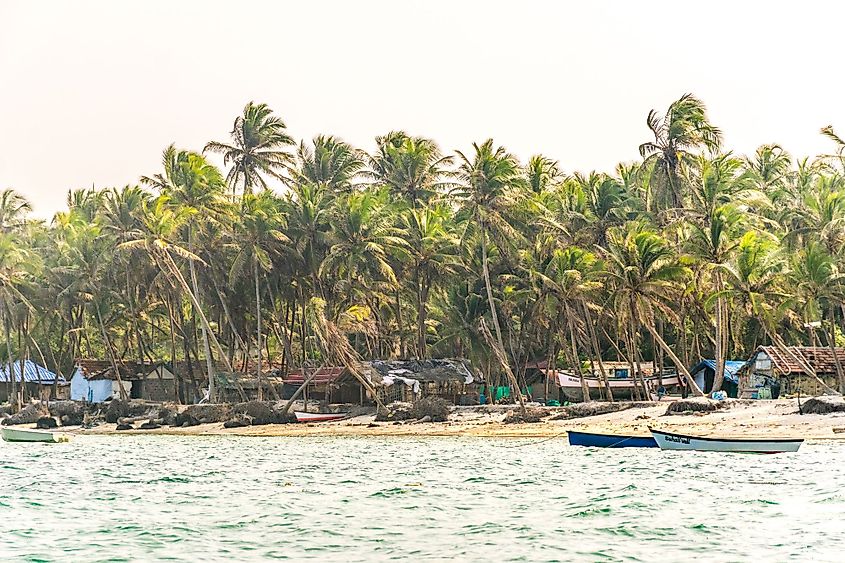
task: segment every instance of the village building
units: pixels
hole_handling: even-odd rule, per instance
[[[483,378],[473,370],[471,365],[467,360],[455,359],[432,359],[428,360],[376,360],[363,362],[363,371],[379,394],[379,399],[384,403],[396,401],[413,402],[424,397],[439,397],[455,405],[472,405],[479,404],[484,385]]]
[[[827,390],[806,370],[805,365],[812,369],[815,373],[829,388],[838,389],[839,385],[837,363],[845,370],[845,348],[838,347],[834,349],[826,347],[792,346],[781,348],[774,346],[759,346],[742,371],[740,377],[740,398],[777,398],[781,395],[801,394],[814,396],[822,394]]]
[[[312,378],[303,393],[304,398],[323,402],[327,404],[334,403],[357,404],[361,405],[374,402],[360,382],[346,367],[319,367],[293,370],[284,376],[284,398],[289,400],[307,378]]]
[[[717,365],[715,359],[705,359],[689,369],[689,373],[693,378],[699,388],[706,394],[711,394],[713,387]],[[727,360],[725,363],[724,377],[721,389],[731,398],[737,398],[739,394],[740,372],[747,362],[735,360]]]
[[[43,400],[52,399],[67,399],[69,395],[69,386],[65,378],[30,360],[24,360],[23,365],[23,370],[21,370],[21,362],[17,360],[13,362],[10,378],[10,369],[8,364],[4,364],[0,369],[0,402],[5,402],[9,400],[12,377],[16,383],[24,401],[30,398],[38,398]]]
[[[176,400],[176,389],[175,376],[170,367],[162,363],[117,361],[117,373],[109,360],[78,359],[70,384],[70,396],[72,400],[100,403],[110,399],[121,399],[121,385],[127,398],[160,402]]]

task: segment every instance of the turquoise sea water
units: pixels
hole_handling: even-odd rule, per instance
[[[845,553],[845,443],[805,444],[798,453],[769,456],[675,452],[646,449],[600,450],[567,446],[565,438],[550,441],[467,438],[253,438],[244,437],[82,436],[68,444],[0,444],[0,561],[257,561],[278,559],[332,561],[440,560],[529,561],[725,561],[752,560],[842,561]]]

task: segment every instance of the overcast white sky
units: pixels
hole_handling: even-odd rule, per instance
[[[13,187],[26,195],[43,218],[63,207],[68,188],[121,186],[158,171],[161,151],[169,144],[200,151],[207,139],[226,139],[233,120],[248,100],[268,103],[298,140],[329,132],[370,151],[375,136],[396,128],[434,138],[447,152],[491,136],[523,159],[539,152],[558,159],[565,170],[611,170],[617,162],[637,159],[637,146],[649,137],[644,118],[650,108],[662,109],[685,92],[693,92],[707,103],[712,121],[723,129],[727,148],[746,154],[766,142],[779,142],[796,155],[814,155],[831,149],[818,130],[829,123],[845,132],[841,30],[845,9],[839,2],[695,2],[367,1],[226,2],[208,1],[0,1],[0,188]]]

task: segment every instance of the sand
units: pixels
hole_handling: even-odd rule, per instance
[[[618,412],[567,420],[549,420],[560,408],[548,408],[550,415],[540,423],[503,424],[504,416],[514,407],[455,407],[449,421],[441,423],[395,422],[374,422],[374,415],[364,415],[336,422],[301,424],[278,424],[226,429],[221,423],[207,424],[184,428],[164,427],[152,430],[115,431],[115,424],[102,424],[92,429],[68,428],[73,433],[98,435],[131,434],[273,436],[450,436],[539,438],[564,437],[567,429],[611,433],[648,435],[648,426],[690,434],[730,437],[802,437],[808,439],[845,439],[845,412],[822,415],[800,415],[795,399],[751,401],[728,400],[726,409],[704,414],[665,415],[668,402],[650,403]],[[842,434],[833,430],[842,429]]]

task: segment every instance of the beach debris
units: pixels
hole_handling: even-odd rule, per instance
[[[246,415],[249,419],[251,425],[264,425],[276,422],[276,416],[270,402],[253,400],[253,401],[244,402],[235,404],[232,408],[233,415]]]
[[[195,419],[198,424],[213,423],[220,423],[230,419],[231,415],[231,407],[227,404],[200,404],[198,405],[190,405],[182,412],[175,422],[178,426],[182,426],[186,420]]]
[[[118,423],[116,427],[116,431],[132,430],[134,429],[134,425],[127,423]]]
[[[425,397],[413,403],[412,413],[413,417],[418,419],[420,423],[426,416],[432,422],[443,422],[449,419],[450,406],[447,401],[439,397]]]
[[[602,415],[621,411],[640,406],[636,403],[624,402],[608,402],[592,401],[590,402],[573,404],[559,409],[559,413],[551,417],[551,420],[564,420]]]
[[[125,417],[145,415],[149,413],[151,407],[144,400],[129,400],[113,399],[107,403],[104,415],[105,421],[109,423],[117,423],[119,418]]]
[[[417,418],[414,413],[414,404],[407,402],[394,402],[388,404],[382,409],[380,409],[376,415],[375,420],[384,422],[385,421],[389,422],[411,420]]]
[[[19,411],[19,412],[3,419],[1,424],[6,425],[31,424],[35,423],[42,417],[50,415],[40,403],[32,403]]]
[[[162,427],[161,426],[156,420],[151,419],[141,424],[138,428],[144,430],[154,429],[158,429]]]
[[[839,397],[814,397],[803,402],[801,406],[801,412],[804,414],[828,414],[836,412],[845,412],[845,401]]]
[[[252,417],[244,413],[237,413],[232,419],[228,420],[223,424],[224,428],[235,428],[244,427],[252,425],[254,421]]]
[[[427,415],[415,421],[415,423],[427,423],[432,422],[432,420],[431,416]]]
[[[37,420],[36,424],[36,428],[41,429],[46,429],[57,428],[58,424],[55,418],[47,416],[43,416]]]
[[[85,408],[83,404],[77,401],[65,400],[51,401],[48,407],[50,416],[57,418],[63,426],[78,425],[82,425],[85,413]]]
[[[686,415],[699,413],[706,414],[722,409],[727,408],[728,404],[727,401],[715,401],[707,399],[698,398],[694,399],[690,399],[674,401],[668,405],[665,415]]]
[[[541,422],[543,418],[547,417],[550,413],[544,409],[535,407],[533,408],[528,407],[524,410],[521,409],[512,411],[507,414],[503,420],[503,424],[533,423],[537,423]]]

